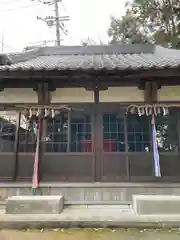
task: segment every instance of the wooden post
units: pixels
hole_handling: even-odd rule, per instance
[[[158,86],[156,82],[152,82],[151,85],[151,94],[152,102],[157,102],[158,98]]]
[[[46,142],[45,144],[44,139],[47,135],[46,133],[47,131],[47,119],[43,118],[41,121],[42,126],[40,134],[39,158],[38,165],[38,181],[40,182],[42,178],[42,161],[44,153],[46,149]],[[38,104],[45,105],[49,104],[49,100],[50,100],[49,94],[48,83],[41,82],[37,82],[37,84],[34,90],[37,92],[38,100]],[[36,195],[41,195],[42,193],[40,188],[33,190],[33,194]]]
[[[144,101],[147,103],[151,103],[155,102],[153,103],[157,102],[158,98],[158,89],[159,87],[157,83],[153,81],[149,81],[145,83],[144,90]]]
[[[43,86],[43,103],[45,104],[49,104],[50,100],[49,83],[48,85],[48,83],[44,83]]]
[[[43,99],[44,101],[43,97],[44,98],[43,90],[44,92],[43,83],[37,83],[37,89],[36,89],[38,97],[38,102],[39,104],[43,104]]]
[[[68,115],[68,125],[67,132],[68,130],[67,135],[67,152],[70,152],[71,150],[71,113],[69,110]]]
[[[150,103],[152,100],[152,93],[151,82],[149,81],[150,82],[146,82],[144,88],[144,100],[146,103]]]
[[[21,112],[18,112],[16,116],[16,130],[15,135],[14,150],[14,168],[13,177],[13,181],[16,181],[16,179],[18,171],[18,155],[19,139],[19,134],[20,124],[21,116]]]
[[[48,126],[47,119],[43,118],[41,118],[41,123],[42,127],[40,133],[40,142],[39,157],[38,173],[38,178],[39,176],[38,181],[40,182],[42,178],[42,169],[41,165],[42,167],[43,156],[46,151],[46,143],[45,138],[47,135],[47,128]]]
[[[178,109],[176,114],[177,118],[177,126],[178,140],[178,153],[180,156],[180,112]]]
[[[126,161],[126,172],[128,180],[130,180],[130,165],[128,152],[129,152],[128,140],[128,136],[127,121],[127,116],[124,111],[124,135],[125,145]]]
[[[35,85],[34,89],[37,93],[38,99],[38,103],[41,104],[45,104],[45,105],[49,104],[50,100],[50,96],[49,85],[48,83],[38,82],[37,81],[36,87]]]
[[[93,126],[94,134],[94,144],[95,148],[92,150],[94,150],[95,164],[95,181],[101,181],[101,163],[102,147],[102,134],[101,129],[102,131],[101,119],[98,108],[99,100],[99,88],[97,85],[94,90],[94,101],[95,105],[94,116],[94,122],[93,120],[94,128]]]

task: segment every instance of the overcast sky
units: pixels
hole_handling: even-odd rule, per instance
[[[55,28],[48,28],[46,24],[40,20],[36,20],[36,16],[45,17],[54,14],[53,7],[38,3],[38,0],[0,0],[0,53],[2,49],[1,48],[2,37],[4,34],[4,43],[8,46],[4,46],[4,52],[15,51],[21,51],[26,46],[32,43],[45,40],[55,40]],[[109,24],[110,16],[112,15],[120,17],[124,12],[124,8],[125,0],[65,0],[63,1],[65,8],[60,4],[59,5],[60,15],[69,15],[71,20],[67,23],[68,36],[62,37],[64,38],[63,45],[79,45],[83,39],[90,37],[96,41],[102,40],[104,43],[108,43],[107,30]]]

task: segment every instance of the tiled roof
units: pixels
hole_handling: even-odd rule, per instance
[[[34,71],[43,70],[92,70],[102,70],[104,69],[109,70],[144,69],[157,68],[161,69],[166,67],[173,68],[180,66],[180,50],[169,49],[158,46],[150,45],[102,45],[100,46],[83,46],[51,47],[47,47],[35,49],[20,53],[9,54],[8,56],[12,61],[12,65],[0,65],[0,71],[23,71],[36,70]]]

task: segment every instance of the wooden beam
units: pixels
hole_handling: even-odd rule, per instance
[[[38,79],[43,81],[44,80],[64,78],[69,78],[73,77],[78,78],[82,77],[83,78],[93,78],[97,80],[97,78],[102,77],[100,78],[109,77],[117,76],[120,80],[123,76],[124,77],[132,75],[136,75],[139,73],[143,73],[144,69],[137,70],[131,69],[125,70],[121,70],[117,71],[116,69],[114,70],[106,70],[102,69],[104,70],[80,70],[82,71],[76,70],[62,70],[60,71],[56,70],[52,71],[48,70],[40,71],[20,71],[22,70],[16,71],[10,71],[0,72],[0,80],[5,78],[22,79]]]
[[[6,78],[6,80],[3,84],[3,87],[8,88],[38,88],[33,86],[37,85],[38,80],[41,84],[42,83],[45,78],[45,81],[45,82],[49,84],[48,87],[49,91],[53,91],[57,88],[66,87],[84,87],[88,90],[90,90],[94,87],[97,82],[97,80],[95,76],[91,75],[71,75],[73,74],[67,75],[59,75],[55,77],[53,75],[51,76],[47,71],[47,75],[43,80],[43,76],[41,76],[41,79],[35,78],[22,78],[22,76],[16,79],[13,75],[12,78]],[[110,86],[138,86],[139,82],[154,81],[155,81],[161,85],[179,85],[180,79],[180,75],[175,77],[169,77],[168,72],[164,71],[167,73],[160,77],[159,76],[153,77],[148,74],[144,77],[137,75],[139,74],[132,75],[128,75],[119,77],[118,73],[115,74],[117,75],[109,75],[107,74],[99,79],[98,80],[100,90],[105,90]],[[144,89],[144,84],[143,87]]]
[[[94,91],[97,87],[98,85],[98,90],[101,91],[109,90],[108,89],[108,84],[101,82],[103,83],[94,84],[90,83],[84,84],[84,88],[88,91]]]
[[[125,77],[126,78],[134,78],[132,77],[141,78],[147,78],[147,77],[152,79],[152,77],[180,77],[180,68],[178,67],[176,68],[166,68],[158,69],[154,68],[150,69],[134,69],[116,70],[118,69],[110,70],[92,70],[94,69],[88,70],[60,70],[62,71],[54,70],[50,70],[24,71],[20,70],[16,71],[1,71],[0,74],[0,80],[7,79],[7,78],[20,79],[40,79],[43,81],[45,78],[46,80],[53,79],[57,79],[66,77],[67,78],[75,77],[80,78],[78,77],[86,78],[91,77],[96,79],[99,77],[105,78],[110,77],[116,76],[120,79]]]

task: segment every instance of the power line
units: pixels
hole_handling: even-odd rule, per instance
[[[60,2],[64,10],[67,12],[67,10],[63,2],[61,0]]]
[[[4,9],[0,9],[1,13],[3,11],[17,11],[17,10],[29,8],[34,7],[40,6],[40,4],[32,4],[34,5],[29,5],[21,6],[16,8]]]
[[[53,5],[54,7],[55,16],[46,16],[45,18],[39,17],[36,18],[39,20],[41,20],[45,22],[48,26],[48,27],[52,27],[55,26],[56,30],[56,45],[60,46],[61,42],[62,38],[61,40],[61,32],[66,35],[67,35],[68,31],[67,31],[64,23],[65,21],[69,21],[69,16],[60,16],[59,10],[59,6],[58,3],[60,2],[62,5],[62,0],[47,0],[45,1],[41,0],[37,0],[40,2],[44,4],[46,4],[50,6]],[[31,0],[33,1],[35,0]]]
[[[3,1],[1,0],[0,4],[3,5],[10,5],[11,4],[12,6],[12,3],[15,4],[23,2],[25,2],[25,0],[17,0],[14,2],[13,0],[5,1],[7,0]]]
[[[17,50],[10,46],[4,43],[3,39],[2,41],[0,41],[1,46],[2,44],[2,50],[4,46],[14,51],[18,51]]]

